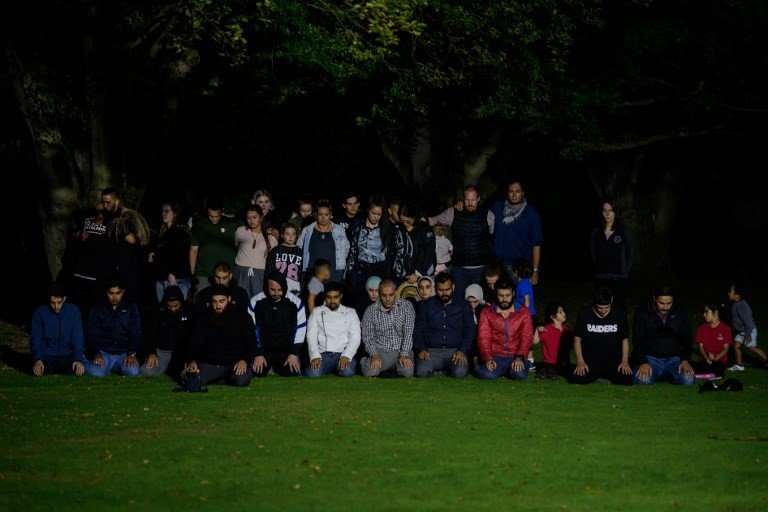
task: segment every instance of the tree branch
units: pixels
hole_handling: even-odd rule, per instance
[[[690,131],[685,128],[682,128],[665,133],[658,134],[644,138],[620,143],[611,143],[588,145],[587,150],[596,152],[607,153],[613,153],[650,145],[668,140],[686,138],[704,135],[722,130],[725,125],[717,125],[708,129],[696,131]]]

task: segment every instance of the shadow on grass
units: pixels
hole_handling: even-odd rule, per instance
[[[18,371],[31,375],[32,361],[31,356],[29,352],[21,352],[8,345],[4,344],[0,346],[0,364],[3,364]]]

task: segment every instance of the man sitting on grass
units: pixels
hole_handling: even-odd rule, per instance
[[[185,301],[181,288],[177,286],[170,286],[165,289],[161,303],[153,309],[147,326],[146,333],[150,347],[146,361],[141,368],[141,375],[149,377],[159,376],[168,371],[172,378],[178,379],[182,369],[193,325],[193,310],[192,305]]]
[[[221,284],[214,284],[208,288],[211,292],[209,311],[197,319],[191,338],[187,366],[186,382],[188,390],[198,390],[208,383],[221,382],[238,387],[248,386],[252,378],[252,364],[256,359],[257,348],[253,325],[250,317],[230,304],[230,288]]]
[[[418,309],[414,331],[414,345],[418,354],[416,362],[416,375],[421,378],[432,377],[436,371],[446,370],[449,375],[456,378],[465,378],[468,373],[468,365],[467,354],[476,334],[476,329],[472,308],[462,295],[454,295],[455,287],[450,275],[444,272],[437,275],[435,279],[436,295],[421,303]]]
[[[341,304],[342,295],[340,282],[329,282],[324,286],[325,300],[324,305],[315,308],[309,318],[307,332],[307,342],[310,364],[305,371],[306,377],[319,377],[331,372],[343,377],[350,377],[354,375],[356,366],[355,355],[361,340],[360,322],[355,310]]]
[[[48,305],[39,307],[33,315],[30,327],[30,346],[33,362],[32,372],[36,376],[46,375],[56,373],[73,373],[79,376],[84,374],[83,356],[84,340],[81,315],[77,306],[66,303],[66,296],[60,284],[54,282],[50,292]]]
[[[580,309],[574,329],[574,348],[578,364],[569,379],[571,383],[588,384],[604,378],[614,384],[631,385],[633,381],[633,373],[628,363],[629,357],[628,322],[623,309],[613,307],[613,295],[607,287],[601,287],[594,291],[593,305]]]
[[[510,281],[500,280],[495,285],[496,302],[481,312],[478,324],[478,344],[481,363],[476,366],[476,373],[480,378],[492,380],[504,376],[516,380],[526,380],[530,369],[530,362],[526,357],[532,347],[533,333],[532,319],[529,308],[523,306],[517,311],[514,306],[514,287]]]
[[[404,377],[412,377],[414,369],[413,354],[412,350],[415,315],[414,309],[409,301],[396,296],[396,285],[391,279],[384,279],[379,286],[379,301],[372,304],[366,309],[361,325],[362,340],[369,357],[361,358],[361,367],[363,375],[369,377],[374,377],[390,370],[395,370],[397,375]]]
[[[125,300],[125,288],[119,280],[108,280],[106,287],[106,300],[91,309],[86,326],[86,344],[92,359],[84,364],[89,374],[98,377],[105,377],[112,371],[125,376],[135,377],[139,375],[139,364],[136,355],[141,343],[141,316],[137,305]]]
[[[654,292],[653,297],[642,302],[635,311],[633,326],[633,359],[636,366],[635,383],[644,384],[651,384],[661,380],[665,380],[678,385],[692,385],[695,381],[694,371],[690,363],[692,350],[692,336],[689,315],[683,306],[675,303],[673,289],[667,285],[662,285]]]

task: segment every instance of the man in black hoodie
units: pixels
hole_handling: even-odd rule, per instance
[[[219,262],[214,266],[213,273],[213,277],[209,278],[212,284],[217,284],[222,285],[228,288],[230,299],[229,307],[240,311],[244,313],[247,310],[250,298],[245,289],[239,286],[233,278],[231,267],[227,262]],[[194,305],[196,314],[202,315],[211,309],[211,302],[212,292],[207,287],[195,294]]]
[[[674,294],[671,286],[663,285],[656,289],[652,298],[641,302],[635,313],[633,325],[633,350],[632,357],[635,369],[634,381],[638,384],[650,384],[663,380],[679,385],[692,385],[695,381],[694,371],[690,363],[691,357],[692,337],[689,316],[684,307],[674,302]]]
[[[144,338],[148,341],[147,358],[140,371],[142,376],[153,377],[159,376],[167,371],[174,379],[179,377],[188,346],[193,324],[193,313],[191,304],[185,301],[181,288],[177,286],[168,286],[165,290],[161,303],[153,310],[149,319]]]
[[[190,389],[197,389],[207,383],[221,381],[239,387],[247,386],[252,378],[252,365],[257,354],[257,348],[253,325],[249,316],[230,306],[230,292],[228,287],[218,284],[206,288],[211,290],[211,308],[196,321],[191,339],[187,367],[187,384]],[[193,381],[199,378],[199,383]]]
[[[286,278],[278,272],[272,272],[266,279],[266,291],[252,297],[249,311],[254,320],[258,351],[253,366],[255,377],[266,376],[270,369],[283,376],[297,376],[301,375],[299,353],[304,344],[306,329],[306,313],[303,303],[294,293],[288,293]]]

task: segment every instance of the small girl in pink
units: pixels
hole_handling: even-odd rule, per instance
[[[732,332],[729,326],[720,321],[718,304],[714,302],[709,302],[704,305],[703,315],[704,321],[698,328],[695,337],[695,342],[699,345],[700,359],[694,366],[697,378],[723,377],[728,361],[728,352],[733,342],[732,337]]]
[[[534,331],[533,345],[542,343],[543,361],[537,364],[536,376],[537,380],[546,379],[557,379],[558,373],[559,354],[561,350],[561,342],[564,333],[570,332],[570,328],[566,323],[566,314],[564,304],[556,302],[552,302],[547,305],[545,312],[546,318],[550,320],[546,325],[538,326]]]

